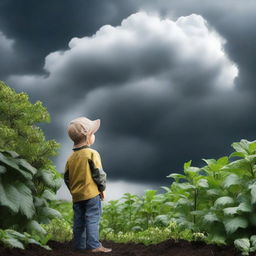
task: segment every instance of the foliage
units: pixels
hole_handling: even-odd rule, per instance
[[[0,145],[0,149],[4,150],[15,151],[23,158],[27,160],[31,165],[37,169],[46,169],[52,172],[56,177],[60,177],[49,157],[57,155],[57,149],[59,148],[59,144],[54,140],[46,140],[43,131],[35,124],[45,122],[50,122],[50,115],[40,101],[33,104],[29,101],[28,95],[24,92],[20,93],[16,93],[15,90],[7,86],[7,85],[0,81],[0,132],[1,136]]]
[[[67,201],[63,200],[52,200],[54,201],[50,201],[49,206],[50,204],[50,207],[60,212],[65,221],[71,225],[72,225],[73,221],[73,213],[72,202]]]
[[[188,229],[180,229],[175,222],[171,222],[167,227],[163,228],[155,227],[151,227],[143,231],[131,231],[123,233],[121,230],[117,233],[112,231],[110,232],[101,232],[101,239],[111,240],[120,243],[126,243],[131,242],[138,243],[142,243],[146,245],[152,244],[156,244],[169,239],[176,239],[174,240],[182,239],[190,241],[205,241],[205,235],[202,233],[194,233]]]
[[[170,187],[162,187],[166,192],[162,194],[156,194],[156,190],[148,190],[142,198],[125,192],[122,200],[113,200],[104,206],[103,215],[100,227],[103,233],[110,232],[115,237],[118,232],[126,233],[139,231],[144,232],[150,228],[160,227],[165,228],[170,222],[174,221],[183,230],[189,229],[196,233],[202,233],[207,234],[207,242],[221,244],[229,244],[235,241],[235,245],[240,248],[246,248],[245,252],[256,250],[254,242],[256,219],[255,209],[256,201],[256,141],[250,142],[244,139],[239,142],[232,143],[232,147],[236,150],[229,157],[225,156],[218,159],[203,159],[206,164],[201,168],[192,166],[192,161],[189,161],[184,164],[184,173],[173,173],[167,176],[174,180]]]
[[[69,241],[72,239],[73,232],[72,234],[72,228],[70,223],[64,219],[53,219],[49,224],[43,225],[42,225],[45,230],[46,230],[47,234],[49,237],[49,239],[60,242],[64,242]]]
[[[13,151],[2,151],[0,154],[0,213],[0,229],[4,232],[0,242],[6,244],[20,247],[16,240],[18,240],[22,243],[27,241],[22,233],[32,234],[34,239],[36,236],[41,245],[46,244],[47,240],[46,232],[39,223],[49,223],[52,218],[61,217],[59,212],[49,207],[49,201],[55,199],[55,195],[53,191],[57,191],[60,186],[60,181],[54,178],[53,173],[46,170],[39,170],[35,168]],[[37,187],[35,181],[35,177],[37,182],[38,181],[43,184],[43,190]],[[14,234],[5,230],[13,229]]]
[[[34,244],[39,245],[44,248],[48,250],[51,250],[50,247],[35,240],[29,233],[25,232],[22,234],[18,232],[11,229],[8,229],[4,230],[0,229],[0,242],[2,243],[6,246],[11,248],[15,247],[16,248],[25,249],[25,247],[29,244]]]

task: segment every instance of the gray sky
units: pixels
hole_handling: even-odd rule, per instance
[[[40,99],[48,110],[52,118],[52,123],[41,125],[48,139],[55,139],[62,144],[59,156],[54,159],[58,171],[63,172],[66,159],[71,151],[72,144],[66,133],[67,124],[72,119],[79,116],[86,116],[92,119],[101,118],[101,128],[96,134],[96,143],[92,146],[100,152],[109,180],[119,188],[130,188],[132,193],[139,183],[153,188],[157,184],[168,185],[170,180],[165,177],[170,173],[182,171],[184,162],[191,160],[195,166],[203,165],[202,158],[217,158],[232,153],[231,143],[242,139],[255,140],[256,123],[254,113],[256,105],[255,101],[256,35],[256,5],[255,1],[226,0],[217,2],[193,0],[187,1],[171,1],[95,0],[18,1],[2,0],[0,6],[0,78],[19,92],[24,91],[28,93],[32,102]]]

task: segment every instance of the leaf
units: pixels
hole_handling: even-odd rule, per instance
[[[256,248],[256,235],[252,235],[250,238],[250,239],[252,246],[252,247]]]
[[[241,178],[237,175],[235,174],[231,174],[227,176],[223,183],[224,187],[225,188],[229,188],[231,186],[236,185],[240,185],[242,182]]]
[[[241,239],[236,239],[234,242],[235,247],[240,250],[244,252],[246,253],[242,255],[249,255],[250,247],[250,242],[248,238],[239,238]]]
[[[11,200],[10,201],[10,196],[9,194],[11,190],[15,190],[15,187],[13,187],[8,184],[4,184],[0,177],[0,204],[1,206],[5,206],[9,208],[13,213],[18,213],[19,207],[19,205]]]
[[[35,175],[37,173],[37,169],[35,168],[31,165],[24,159],[16,159],[16,163],[20,166],[26,170],[28,170],[31,174]]]
[[[4,238],[3,237],[2,242],[9,247],[16,248],[25,249],[23,244],[18,240],[12,237],[8,237],[10,238]]]
[[[185,183],[175,183],[175,187],[176,187],[182,190],[189,190],[197,188],[196,187],[187,182]],[[173,184],[174,186],[174,183]]]
[[[47,186],[54,189],[55,187],[55,183],[53,178],[53,174],[46,170],[41,170],[41,175],[40,175],[42,179],[42,180],[46,186]]]
[[[4,174],[7,170],[5,166],[0,165],[0,174]]]
[[[47,207],[43,207],[45,208],[40,209],[40,215],[41,215],[51,218],[61,218],[62,216],[60,212],[54,209]]]
[[[208,181],[205,179],[200,179],[198,183],[198,186],[204,188],[208,188],[209,186]]]
[[[236,207],[230,207],[223,209],[224,214],[227,215],[233,215],[237,213],[239,207],[238,206]]]
[[[184,170],[185,170],[189,167],[191,166],[192,160],[189,161],[184,163]]]
[[[218,164],[223,166],[224,165],[228,164],[229,160],[230,159],[226,156],[219,158],[217,161]]]
[[[237,207],[230,207],[223,209],[225,215],[232,215],[236,214],[240,212],[251,212],[252,210],[252,209],[249,203],[244,202],[240,203]]]
[[[232,162],[225,166],[221,168],[221,170],[226,171],[234,172],[238,172],[243,174],[251,176],[251,167],[250,162],[249,162],[245,159],[241,159]],[[248,173],[244,173],[245,170]]]
[[[215,165],[216,164],[216,160],[214,159],[201,159],[209,165]]]
[[[234,157],[238,157],[245,158],[246,154],[244,153],[238,152],[234,152],[230,154],[229,157],[230,158]]]
[[[45,189],[42,195],[42,197],[46,199],[51,201],[56,200],[56,195],[52,192],[51,191],[46,189],[46,191]]]
[[[251,205],[247,202],[243,202],[239,204],[238,209],[239,211],[244,212],[251,212],[252,210],[252,209]]]
[[[249,142],[246,140],[242,139],[240,142],[236,142],[232,143],[231,147],[232,146],[237,152],[245,153],[243,154],[248,154],[249,152]]]
[[[29,220],[35,214],[35,210],[33,202],[33,197],[31,191],[26,185],[21,183],[17,183],[16,186],[18,190],[19,194],[19,196],[15,199],[17,200],[18,198],[19,202],[19,208],[21,213],[24,214]]]
[[[209,239],[211,243],[221,244],[225,245],[226,243],[226,238],[223,234],[217,233],[210,233],[209,235]]]
[[[254,183],[250,186],[251,192],[251,202],[252,204],[256,203],[256,182]]]
[[[186,176],[181,174],[175,173],[171,173],[173,174],[169,174],[169,175],[165,177],[170,178],[176,179],[174,180],[177,182],[181,179],[186,179]]]
[[[233,233],[239,228],[246,228],[248,225],[248,221],[244,218],[240,217],[236,217],[234,218],[228,219],[224,221],[224,225],[227,233],[229,234]]]
[[[220,221],[216,214],[211,212],[207,213],[203,218],[204,222],[208,223],[212,223],[216,221]]]
[[[214,206],[225,206],[223,205],[233,204],[234,202],[233,198],[226,196],[224,196],[219,198],[215,201]]]
[[[20,156],[14,151],[10,151],[7,150],[0,152],[3,153],[3,154],[13,158],[17,158]]]
[[[167,192],[170,192],[170,188],[165,186],[161,186],[161,188]]]
[[[20,169],[17,164],[10,159],[4,156],[4,154],[0,153],[0,163],[2,163],[14,169],[19,171]]]
[[[210,189],[206,191],[207,195],[212,196],[219,196],[221,192],[221,190],[219,189]]]
[[[252,154],[256,153],[256,141],[252,141],[254,142],[250,142],[249,147],[249,153]]]
[[[32,220],[27,224],[26,229],[31,233],[33,233],[33,231],[38,233],[41,234],[45,235],[47,233],[43,227],[36,221],[34,220]]]
[[[155,223],[159,223],[165,226],[167,226],[169,223],[169,219],[168,215],[158,215],[157,217],[156,215],[155,222]]]

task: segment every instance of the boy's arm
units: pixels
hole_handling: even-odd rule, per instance
[[[66,165],[64,175],[64,181],[69,190],[70,190],[69,181],[69,172],[67,162]]]
[[[100,155],[97,153],[95,154],[93,154],[92,159],[88,159],[91,171],[92,177],[95,182],[97,185],[100,192],[103,192],[106,188],[106,176],[107,176],[105,172],[102,167]]]

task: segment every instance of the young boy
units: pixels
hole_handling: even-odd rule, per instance
[[[73,232],[74,246],[75,250],[97,252],[109,252],[113,249],[103,247],[99,240],[99,224],[101,212],[101,200],[103,200],[105,196],[104,192],[106,185],[106,173],[103,171],[100,156],[98,152],[90,147],[96,139],[94,134],[99,129],[100,123],[100,119],[95,120],[93,121],[85,117],[80,117],[71,121],[68,127],[68,134],[74,143],[72,154],[69,156],[65,167],[64,180],[72,196],[74,215]]]

